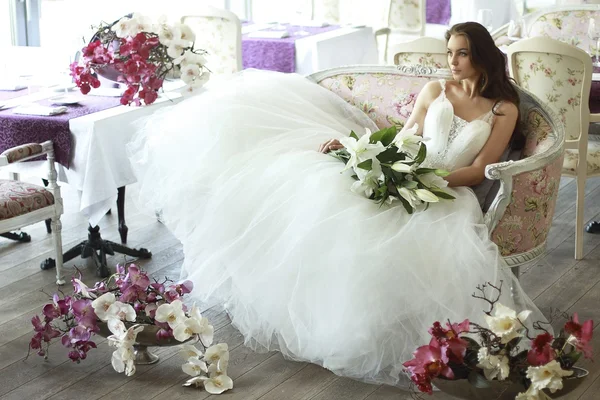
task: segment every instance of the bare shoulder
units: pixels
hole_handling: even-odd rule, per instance
[[[516,119],[518,116],[518,110],[517,106],[513,103],[509,101],[503,101],[499,106],[496,111],[499,115],[497,116],[503,116],[508,118],[509,119]]]
[[[428,104],[440,95],[442,91],[442,87],[439,81],[435,80],[436,81],[431,81],[425,84],[421,91],[420,90],[419,96],[424,103]]]

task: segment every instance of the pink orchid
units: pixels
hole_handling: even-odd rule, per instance
[[[548,363],[556,358],[556,352],[551,346],[552,341],[554,340],[553,336],[546,332],[538,335],[532,342],[531,349],[527,355],[527,360],[530,365],[537,366],[544,365]]]
[[[413,374],[424,374],[432,377],[443,376],[450,379],[454,379],[454,373],[442,359],[442,349],[440,343],[433,337],[429,344],[429,345],[419,347],[413,354],[414,358],[402,364]]]
[[[468,343],[463,339],[459,337],[459,333],[468,332],[469,326],[469,320],[465,318],[464,322],[451,324],[447,321],[446,325],[448,329],[443,328],[440,323],[436,321],[433,325],[433,327],[429,329],[429,333],[438,341],[442,349],[442,360],[446,363],[452,361],[458,363],[462,363],[466,354]]]
[[[564,328],[566,332],[572,335],[576,338],[576,343],[575,345],[577,349],[583,352],[586,358],[591,358],[592,354],[591,341],[593,333],[593,320],[588,320],[581,324],[579,323],[578,314],[575,312],[572,317],[572,319],[565,324]]]

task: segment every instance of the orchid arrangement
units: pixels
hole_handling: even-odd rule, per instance
[[[164,17],[155,22],[139,13],[124,17],[112,25],[100,24],[91,42],[82,49],[82,60],[71,65],[71,75],[83,94],[89,93],[92,88],[98,88],[101,84],[95,74],[107,69],[115,69],[119,74],[117,80],[128,85],[121,98],[121,104],[126,105],[133,104],[137,105],[153,103],[158,98],[157,90],[163,86],[164,79],[169,75],[180,74],[182,79],[187,85],[187,91],[191,92],[202,86],[210,78],[210,72],[206,67],[206,51],[194,49],[195,34],[188,25],[178,22],[170,26]]]
[[[587,358],[592,357],[591,342],[594,321],[589,320],[581,324],[576,313],[571,316],[556,338],[538,322],[533,323],[533,328],[542,332],[532,338],[525,322],[531,312],[523,311],[519,313],[499,303],[502,282],[498,287],[488,283],[477,288],[482,294],[472,296],[489,302],[490,310],[485,312],[485,319],[488,329],[466,319],[460,323],[447,322],[445,327],[438,321],[428,330],[432,337],[429,344],[416,349],[413,359],[403,364],[419,391],[432,394],[432,379],[467,379],[474,386],[480,388],[489,387],[489,381],[494,380],[502,381],[507,380],[521,384],[526,390],[515,397],[516,400],[539,400],[546,398],[542,390],[549,390],[552,394],[563,388],[563,378],[573,375],[572,367],[582,355]],[[486,287],[490,287],[497,292],[497,297],[491,299],[486,296]],[[530,341],[530,349],[523,349],[518,346],[525,339]],[[480,342],[473,340],[473,336],[479,338]]]
[[[192,291],[193,285],[191,281],[176,283],[166,279],[160,281],[150,278],[147,273],[134,264],[126,266],[117,265],[115,274],[89,287],[81,281],[81,276],[71,279],[75,291],[71,296],[60,292],[54,294],[50,303],[43,306],[42,317],[35,315],[31,320],[35,332],[28,346],[39,355],[48,358],[50,344],[56,337],[67,348],[69,359],[78,363],[85,359],[89,351],[97,347],[92,335],[101,333],[101,327],[106,326],[111,334],[107,336],[109,346],[114,347],[111,362],[115,371],[131,376],[135,374],[135,350],[138,334],[151,326],[155,329],[157,344],[172,338],[179,342],[186,342],[195,338],[205,350],[204,354],[193,345],[185,345],[183,351],[186,355],[187,364],[183,365],[183,371],[195,377],[192,383],[197,387],[201,383],[211,394],[217,394],[233,387],[232,380],[226,375],[229,356],[227,344],[223,343],[212,345],[214,329],[195,304],[189,309],[182,302],[183,297]],[[201,372],[206,372],[209,376],[200,376]]]
[[[419,125],[415,124],[411,129],[403,130],[398,133],[395,126],[372,133],[367,127],[366,134],[359,138],[353,130],[348,137],[339,139],[344,148],[328,153],[346,163],[344,171],[352,168],[356,181],[350,189],[356,193],[363,194],[368,198],[382,204],[386,203],[390,204],[395,200],[399,200],[409,214],[427,207],[429,203],[439,202],[440,199],[451,200],[456,198],[444,190],[448,183],[442,178],[448,175],[448,171],[437,169],[420,167],[428,153],[422,137],[416,134]]]

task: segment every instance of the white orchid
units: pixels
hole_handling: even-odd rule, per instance
[[[536,390],[548,389],[553,393],[563,388],[562,378],[573,374],[573,371],[567,371],[562,369],[560,365],[556,360],[553,360],[544,365],[536,367],[530,366],[527,370],[526,377],[531,380],[531,386]]]
[[[208,372],[210,376],[227,375],[228,360],[220,360],[216,363],[210,364],[208,367]]]
[[[539,395],[539,391],[538,391],[531,386],[530,386],[528,390],[525,392],[519,393],[515,398],[515,400],[542,400]]]
[[[418,176],[419,181],[424,185],[429,188],[436,188],[440,189],[444,188],[448,186],[448,181],[447,181],[433,172],[429,172]]]
[[[176,300],[171,303],[166,303],[159,306],[156,311],[155,316],[155,320],[159,322],[166,322],[173,329],[178,325],[186,320],[185,314],[183,310],[183,305],[180,300]]]
[[[75,278],[72,278],[72,282],[76,285],[82,296],[89,299],[95,299],[97,295],[89,291],[90,289],[88,286],[79,279]]]
[[[192,64],[201,65],[205,65],[207,62],[206,58],[203,55],[195,53],[190,50],[186,50],[182,55],[174,59],[173,62],[175,65],[179,65],[184,66]]]
[[[111,291],[102,295],[96,299],[92,301],[92,306],[97,317],[102,321],[107,321],[108,317],[107,312],[110,306],[115,303],[116,299],[114,294]]]
[[[150,18],[139,13],[134,13],[130,21],[129,22],[130,30],[129,32],[130,36],[134,36],[141,32],[150,32],[152,29],[152,21]]]
[[[128,17],[122,17],[117,23],[112,26],[111,30],[115,32],[116,36],[119,38],[124,38],[130,36],[135,36],[138,32],[133,33],[137,22]]]
[[[233,388],[233,381],[229,376],[225,375],[218,375],[208,378],[204,378],[204,385],[205,389],[208,393],[215,394],[220,394],[225,391]]]
[[[120,320],[124,320],[132,322],[136,320],[136,313],[133,307],[129,304],[123,303],[119,301],[116,301],[110,305],[106,311],[105,316],[106,319],[116,318]]]
[[[198,321],[200,325],[199,330],[195,333],[199,334],[201,340],[204,345],[208,346],[212,345],[214,337],[214,327],[210,324],[208,319],[202,316],[199,308],[194,304],[190,312],[190,317]]]
[[[424,140],[422,136],[416,134],[418,130],[419,124],[414,124],[411,128],[402,130],[398,133],[394,139],[393,144],[398,147],[398,152],[405,152],[411,155],[412,158],[415,158],[419,151],[421,144]]]
[[[351,168],[357,169],[357,165],[370,159],[374,159],[380,153],[385,150],[385,146],[380,142],[373,144],[369,143],[371,134],[371,131],[365,127],[366,133],[357,140],[350,136],[341,138],[339,141],[346,149],[350,155],[350,158],[346,164],[346,168],[344,170]]]
[[[426,189],[415,189],[414,192],[417,197],[421,200],[428,203],[439,202],[439,198],[434,194],[430,191]]]
[[[125,372],[126,376],[131,376],[135,374],[136,368],[134,362],[135,358],[134,354],[134,350],[132,346],[123,346],[118,348],[113,352],[112,356],[111,363],[115,371],[119,373]]]
[[[185,46],[181,44],[172,42],[168,47],[167,50],[167,55],[175,59],[179,57],[183,54]]]
[[[501,343],[506,344],[511,340],[522,335],[523,326],[522,324],[532,312],[528,310],[523,311],[518,314],[513,310],[499,303],[496,303],[494,311],[494,316],[485,315],[484,317],[490,329],[495,334],[501,338]]]
[[[120,320],[116,318],[109,319],[107,324],[110,331],[111,331],[112,335],[107,338],[110,346],[119,347],[128,346],[132,346],[136,342],[137,336],[144,328],[144,326],[139,324],[134,325],[128,328],[126,328],[125,324]]]
[[[486,347],[480,347],[478,354],[478,362],[477,367],[482,368],[485,376],[487,380],[492,380],[496,378],[499,380],[505,380],[508,376],[510,371],[509,358],[505,355],[500,354],[498,355],[491,355]]]
[[[190,357],[187,363],[182,365],[182,370],[187,374],[193,377],[198,376],[202,374],[202,372],[208,373],[208,368],[205,362],[198,359],[194,357]]]
[[[203,355],[202,351],[201,351],[193,345],[183,345],[182,348],[179,353],[185,360],[188,360],[193,357],[199,359]]]
[[[227,361],[229,360],[229,356],[228,345],[225,343],[220,343],[207,348],[205,352],[204,359],[211,364],[216,363],[222,360]]]
[[[175,23],[175,29],[174,31],[179,35],[176,39],[179,41],[183,42],[187,42],[188,46],[195,41],[196,37],[192,29],[187,25],[180,22],[176,22],[178,23]]]
[[[199,321],[193,318],[187,318],[181,322],[173,328],[173,335],[176,340],[183,342],[187,340],[195,334],[199,333],[201,331],[202,327]]]

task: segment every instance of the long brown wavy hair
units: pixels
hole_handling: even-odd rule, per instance
[[[498,103],[502,101],[508,101],[514,103],[518,109],[520,101],[518,93],[513,83],[514,80],[508,76],[505,55],[500,51],[486,28],[477,22],[465,22],[453,25],[446,33],[445,38],[447,43],[452,35],[460,35],[464,36],[468,43],[470,60],[473,66],[481,75],[478,82],[479,92],[482,97],[490,99],[494,101],[494,115],[503,115],[496,112],[495,108]],[[511,141],[511,147],[516,148],[521,148],[524,144],[524,136],[519,128],[520,122],[520,114]]]

